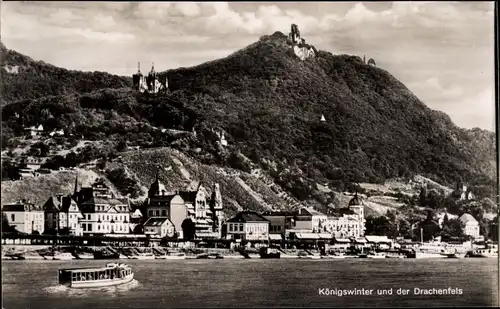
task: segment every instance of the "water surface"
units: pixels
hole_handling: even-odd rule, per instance
[[[225,259],[221,260],[125,260],[135,271],[135,280],[122,286],[92,289],[71,289],[57,285],[58,268],[97,266],[103,266],[107,261],[2,261],[2,275],[3,307],[7,309],[46,308],[56,309],[77,308],[160,308],[201,307],[346,307],[395,307],[492,306],[497,304],[497,259],[423,260],[405,259],[353,260],[235,260]],[[357,289],[374,290],[372,295],[320,295],[320,289]],[[414,295],[415,288],[424,289],[461,289],[462,293],[458,295]],[[410,289],[408,295],[396,295],[399,288]],[[377,295],[377,291],[389,291],[392,287],[392,295]]]

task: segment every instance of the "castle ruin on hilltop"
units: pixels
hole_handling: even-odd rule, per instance
[[[315,50],[313,46],[306,44],[305,39],[301,38],[299,29],[296,24],[291,24],[291,31],[288,37],[288,42],[292,47],[295,54],[298,57],[302,60],[315,57]]]
[[[369,59],[367,63],[366,61],[366,57],[364,54],[363,59],[363,63],[365,64],[369,64],[367,65],[374,66],[375,68],[376,64],[376,63],[374,59],[372,58]]]
[[[148,93],[155,94],[161,91],[166,91],[168,88],[166,80],[164,84],[159,81],[157,74],[154,67],[154,63],[153,62],[151,70],[146,77],[141,73],[140,66],[140,61],[138,64],[138,72],[133,75],[133,88],[141,93],[147,92]]]

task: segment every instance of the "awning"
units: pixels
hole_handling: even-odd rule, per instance
[[[320,233],[319,235],[320,239],[332,240],[331,239],[333,238],[331,234],[324,233]]]
[[[335,242],[338,243],[351,243],[351,240],[349,239],[335,239]]]
[[[296,236],[299,239],[311,239],[316,240],[320,238],[318,233],[297,233]]]
[[[269,234],[269,239],[272,240],[282,240],[282,235],[280,234]]]
[[[377,243],[391,243],[391,240],[386,237],[388,236],[380,236],[372,235],[374,236],[367,235],[369,236],[365,236],[365,238],[368,242]]]
[[[218,238],[220,237],[219,233],[213,232],[196,232],[196,237],[201,238]]]

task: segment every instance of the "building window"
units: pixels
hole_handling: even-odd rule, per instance
[[[231,223],[229,223],[229,231],[232,232],[233,230],[233,224]]]
[[[240,224],[239,227],[239,231],[242,232],[243,232],[243,224]]]
[[[153,216],[153,212],[154,211],[150,210],[149,210],[148,214],[149,212],[149,217],[152,217]]]
[[[160,210],[156,210],[156,216],[160,216]]]
[[[92,230],[92,225],[90,224],[88,224],[88,231],[91,232]]]
[[[82,228],[84,232],[85,230],[86,232],[87,224],[82,224]]]
[[[11,214],[11,221],[15,221],[15,214]]]
[[[167,210],[162,210],[162,216],[167,216],[166,211]]]

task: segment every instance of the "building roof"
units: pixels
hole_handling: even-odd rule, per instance
[[[368,242],[379,243],[389,243],[392,241],[386,236],[370,235],[366,235],[365,237]]]
[[[43,206],[43,210],[46,211],[57,211],[60,209],[61,205],[61,204],[60,200],[56,197],[51,196],[45,203]]]
[[[169,206],[171,201],[177,196],[181,196],[177,194],[168,194],[170,195],[158,196],[157,196],[153,198],[154,200],[149,199],[148,202],[149,205],[162,206]]]
[[[142,218],[143,216],[140,210],[141,209],[136,209],[135,212],[134,212],[129,216],[132,218]]]
[[[357,192],[351,200],[350,200],[348,205],[351,206],[362,205],[362,201],[361,200],[357,194]]]
[[[337,208],[331,209],[331,211],[332,215],[336,216],[337,215],[341,215],[339,216],[346,215],[355,215],[356,213],[350,209],[346,207],[342,207],[344,208]]]
[[[16,202],[18,203],[7,204],[3,205],[2,210],[2,212],[7,212],[5,211],[12,212],[23,212],[28,211],[26,212],[33,211],[43,211],[43,208],[37,205],[35,205],[31,203],[21,202]]]
[[[72,204],[73,204],[79,209],[78,205],[74,199],[70,196],[66,196],[62,198],[62,204],[60,208],[60,211],[63,212],[68,212]]]
[[[300,209],[298,215],[302,215],[319,216],[326,216],[326,215],[312,208],[307,208],[305,207]]]
[[[171,224],[172,224],[168,218],[149,218],[144,224],[144,226],[150,226],[148,227],[155,226],[160,226],[164,224],[164,223]]]
[[[466,213],[462,215],[459,219],[461,222],[465,224],[469,222],[473,222],[477,223],[477,220],[471,215],[467,213]]]
[[[268,211],[261,214],[264,216],[296,216],[297,214],[297,212],[285,211]]]
[[[238,222],[242,222],[240,223],[249,222],[270,222],[262,216],[257,213],[258,212],[250,211],[243,211],[241,212],[240,212],[235,216],[227,221],[228,222],[233,222],[231,223]]]
[[[148,196],[151,197],[159,195],[163,194],[161,193],[163,192],[167,192],[166,189],[165,185],[161,182],[160,181],[158,175],[157,176],[154,182],[152,183],[148,192]]]
[[[113,206],[118,205],[127,205],[128,203],[115,198],[106,198],[96,197],[92,197],[82,203],[80,204],[85,206],[88,205],[109,205]]]
[[[179,191],[178,195],[179,194],[182,197],[184,201],[192,203],[195,203],[196,201],[196,197],[198,192],[196,191]]]

